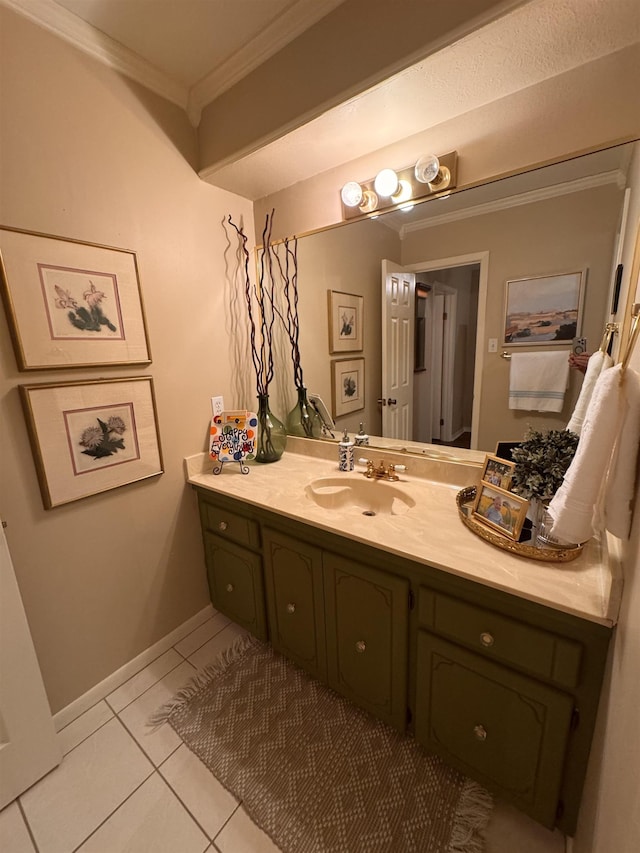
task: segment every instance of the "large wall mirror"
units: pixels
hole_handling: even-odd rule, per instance
[[[508,403],[510,364],[502,352],[563,350],[569,356],[572,342],[551,340],[527,346],[526,335],[505,345],[505,283],[529,278],[532,295],[540,278],[578,272],[583,274],[582,312],[577,335],[586,338],[589,353],[598,348],[609,314],[620,232],[630,182],[639,171],[637,142],[617,146],[422,203],[409,211],[397,211],[301,237],[298,241],[298,274],[301,353],[307,389],[332,404],[332,376],[337,374],[338,362],[364,359],[364,407],[336,419],[337,433],[346,427],[353,435],[361,421],[378,446],[422,450],[421,445],[444,444],[493,452],[498,440],[521,440],[527,427],[564,429],[574,408],[583,375],[572,369],[561,413],[509,410]],[[383,364],[383,350],[392,350],[383,322],[384,275],[406,276],[410,283],[410,351],[400,365]],[[361,297],[362,348],[334,350],[329,335],[331,291]],[[411,416],[401,424],[389,414],[393,404],[384,376],[396,370],[410,370]],[[281,410],[292,402],[285,357],[280,379]]]

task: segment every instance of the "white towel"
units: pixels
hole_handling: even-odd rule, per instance
[[[621,431],[614,449],[614,457],[607,482],[604,504],[605,525],[607,530],[621,539],[628,539],[631,527],[633,503],[636,492],[637,463],[640,444],[640,374],[628,367],[623,380],[624,410]]]
[[[594,514],[611,459],[617,437],[620,433],[625,410],[624,397],[624,385],[620,381],[622,368],[618,365],[602,372],[597,380],[583,426],[575,456],[564,477],[564,481],[549,504],[549,513],[553,519],[552,534],[565,541],[579,543],[588,540],[594,533]]]
[[[606,353],[599,350],[592,354],[588,362],[580,393],[573,413],[566,429],[580,435],[586,412],[594,390],[596,382],[602,370],[611,367],[613,363],[611,357]]]
[[[513,353],[511,357],[509,398],[509,409],[548,412],[560,412],[563,406],[565,393],[568,382],[569,371],[568,356],[566,350],[540,353]]]

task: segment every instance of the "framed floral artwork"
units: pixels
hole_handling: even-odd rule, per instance
[[[151,363],[151,359],[141,295],[136,255],[131,251],[0,226],[0,288],[5,305],[18,367],[25,371],[67,367],[114,366]]]
[[[48,509],[163,473],[153,382],[150,376],[19,386],[44,506]]]
[[[364,358],[333,360],[332,365],[332,399],[333,417],[339,417],[363,409],[365,405],[364,367],[365,363]]]
[[[351,352],[363,351],[363,307],[364,297],[352,294],[336,291],[328,291],[329,311],[329,353]]]

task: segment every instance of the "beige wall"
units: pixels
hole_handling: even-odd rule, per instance
[[[227,405],[246,403],[235,397],[226,327],[226,260],[233,265],[221,219],[229,212],[253,229],[251,203],[203,183],[192,169],[195,153],[195,135],[182,111],[116,74],[0,6],[0,128],[0,224],[128,248],[137,252],[153,359],[149,367],[18,373],[3,310],[0,314],[0,421],[2,456],[0,515],[8,521],[7,537],[51,706],[56,712],[208,604],[200,534],[193,493],[185,486],[181,458],[204,448],[212,393],[224,393]],[[148,374],[155,380],[165,472],[161,477],[44,512],[18,395],[17,384]]]
[[[257,222],[262,221],[267,210],[277,209],[278,221],[274,237],[300,234],[340,222],[342,218],[339,191],[347,180],[368,180],[386,165],[402,169],[427,151],[442,154],[454,150],[459,152],[458,187],[471,186],[497,176],[522,171],[540,164],[564,159],[571,154],[602,147],[612,141],[640,138],[640,111],[637,94],[637,81],[640,77],[640,44],[630,47],[503,98],[366,156],[352,161],[257,201],[254,210]]]
[[[305,384],[310,392],[319,394],[331,410],[331,364],[335,359],[365,358],[365,409],[337,419],[336,424],[340,432],[346,428],[352,433],[357,431],[361,421],[370,434],[379,435],[381,431],[381,416],[377,401],[381,392],[381,274],[380,257],[398,262],[401,243],[397,234],[379,223],[373,221],[351,231],[348,251],[344,252],[344,235],[341,228],[302,238],[298,245],[298,263],[299,311],[301,334],[300,345]],[[330,289],[364,296],[364,352],[329,354],[328,293]],[[284,347],[284,356],[279,362],[276,403],[272,406],[280,417],[293,407],[294,402],[290,352]]]
[[[402,244],[402,261],[404,265],[486,251],[490,252],[484,345],[484,359],[478,445],[480,449],[494,449],[498,440],[521,440],[528,424],[537,429],[563,429],[570,419],[580,386],[580,375],[572,372],[563,410],[557,414],[543,415],[533,412],[508,410],[509,363],[498,354],[487,354],[488,338],[503,338],[505,280],[583,269],[588,269],[582,333],[592,351],[598,347],[602,336],[613,254],[615,231],[624,193],[614,184],[408,233]]]

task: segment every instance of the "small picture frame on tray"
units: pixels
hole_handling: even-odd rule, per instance
[[[515,494],[482,481],[477,488],[472,513],[475,520],[515,541],[519,538],[524,522],[529,502]]]
[[[506,491],[510,491],[513,475],[515,468],[515,463],[487,453],[481,477],[482,482],[501,488]]]

